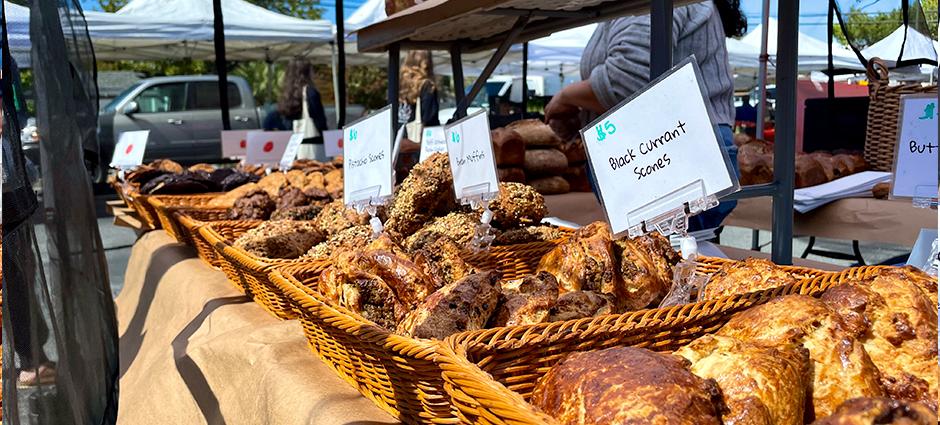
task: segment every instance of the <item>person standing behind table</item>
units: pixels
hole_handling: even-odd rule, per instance
[[[581,61],[581,81],[567,86],[554,96],[545,109],[546,121],[563,138],[574,136],[579,128],[641,89],[650,82],[650,15],[614,19],[599,24],[584,50]],[[746,30],[747,22],[740,10],[739,0],[714,0],[675,8],[673,14],[673,56],[676,63],[694,54],[701,70],[705,93],[715,117],[720,135],[734,167],[737,172],[737,151],[733,143],[732,126],[734,122],[733,90],[734,84],[725,43],[725,37],[741,36]],[[737,203],[731,201],[690,219],[690,230],[717,228]]]
[[[400,74],[399,111],[399,123],[411,123],[416,120],[417,108],[421,110],[420,122],[422,126],[439,126],[440,122],[438,117],[439,109],[438,91],[436,86],[431,53],[427,51],[409,51],[404,60]]]
[[[398,160],[396,164],[396,179],[404,179],[408,174],[411,168],[418,162],[420,154],[420,148],[419,144],[422,128],[440,125],[439,115],[439,102],[437,86],[434,77],[432,58],[430,52],[425,50],[409,51],[403,62],[400,73],[399,108],[398,117],[401,124],[406,126],[406,133],[400,146]]]
[[[324,144],[322,134],[327,128],[326,117],[320,94],[315,85],[315,70],[312,64],[304,59],[294,59],[289,62],[285,74],[281,93],[278,100],[278,112],[284,117],[293,120],[293,132],[303,134],[304,138],[298,153],[298,159],[314,159],[322,161],[326,159]]]

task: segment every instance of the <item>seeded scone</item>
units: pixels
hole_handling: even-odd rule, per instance
[[[234,242],[234,246],[242,249],[252,254],[263,258],[292,259],[300,257],[314,245],[324,240],[323,234],[317,230],[312,221],[300,221],[279,220],[275,221],[267,221],[245,233]]]
[[[267,219],[276,208],[275,202],[271,198],[266,191],[260,188],[256,188],[236,200],[228,212],[228,217],[233,220],[242,219],[253,219],[260,220]]]
[[[500,183],[499,195],[490,204],[490,209],[493,213],[492,226],[504,229],[509,229],[521,226],[531,225],[539,223],[547,213],[547,208],[544,203],[544,197],[528,185],[517,183]]]
[[[368,224],[369,218],[368,214],[359,214],[355,209],[347,208],[342,199],[338,199],[325,206],[315,220],[317,227],[327,235],[333,235],[341,231],[354,226]]]
[[[269,219],[274,220],[314,220],[324,207],[318,204],[312,204],[303,206],[289,207],[275,210]]]
[[[328,237],[326,241],[320,243],[314,246],[303,256],[309,258],[322,259],[329,258],[338,249],[353,249],[367,245],[372,240],[372,231],[370,225],[357,225],[346,229]]]
[[[455,212],[442,217],[435,218],[419,230],[404,240],[403,247],[410,252],[419,249],[427,244],[443,237],[447,238],[460,247],[466,247],[472,240],[476,230],[476,226],[480,223],[479,214],[471,213],[461,213]]]
[[[399,240],[417,231],[432,218],[442,203],[453,202],[453,181],[450,169],[448,156],[444,153],[436,153],[423,162],[416,165],[402,183],[390,208],[388,218],[385,227],[388,232]]]
[[[561,238],[565,235],[565,232],[556,227],[548,225],[541,225],[537,226],[529,226],[513,229],[498,233],[493,243],[496,246],[549,241]]]

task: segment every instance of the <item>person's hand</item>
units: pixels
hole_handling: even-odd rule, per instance
[[[564,89],[554,96],[545,108],[545,120],[555,133],[564,140],[568,140],[576,135],[580,122],[579,118],[580,108],[568,100]]]

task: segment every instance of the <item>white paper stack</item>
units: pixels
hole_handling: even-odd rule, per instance
[[[873,188],[876,184],[890,181],[891,172],[864,171],[834,180],[820,185],[798,189],[794,190],[794,209],[801,213],[805,213],[835,200],[853,197],[871,197]]]

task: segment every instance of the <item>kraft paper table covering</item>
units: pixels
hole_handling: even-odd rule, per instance
[[[888,243],[905,246],[913,246],[921,228],[937,228],[937,210],[915,208],[909,200],[882,200],[871,198],[847,198],[828,204],[806,214],[794,213],[794,234],[801,236],[814,236],[845,240],[855,240]],[[545,197],[550,216],[554,216],[583,225],[598,220],[606,220],[602,207],[591,192],[572,192],[564,195],[551,195]],[[739,200],[736,208],[723,224],[755,229],[771,230],[772,201],[770,197]]]
[[[794,235],[823,237],[837,239],[887,243],[909,247],[913,246],[921,228],[934,228],[938,225],[937,210],[915,208],[910,200],[885,200],[870,198],[847,198],[836,201],[804,214],[794,213]],[[766,230],[770,230],[772,202],[770,198],[752,198],[739,201],[738,205],[724,223],[729,225]]]
[[[128,265],[124,287],[116,300],[120,341],[121,366],[119,424],[136,425],[159,424],[388,424],[397,422],[364,398],[309,351],[299,321],[278,321],[257,305],[238,293],[221,272],[210,268],[201,262],[190,248],[177,243],[161,229],[143,235],[134,246]]]

